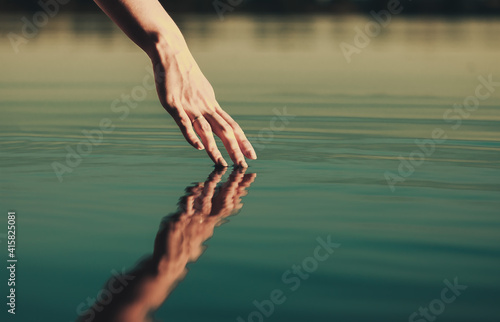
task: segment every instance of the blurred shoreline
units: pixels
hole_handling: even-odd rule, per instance
[[[421,0],[417,1],[403,0],[399,1],[393,0],[298,0],[291,1],[281,0],[242,0],[238,1],[218,0],[170,0],[166,1],[160,1],[168,12],[173,14],[186,13],[216,15],[217,7],[230,13],[247,13],[284,15],[295,14],[301,15],[308,14],[332,14],[336,15],[353,14],[368,14],[372,11],[387,9],[388,3],[395,1],[405,8],[401,15],[428,15],[451,16],[486,15],[500,15],[500,0]],[[100,10],[93,1],[83,0],[44,0],[29,2],[17,2],[10,0],[0,0],[0,13],[26,13],[39,11],[42,6],[50,6],[59,5],[66,12],[99,12]]]

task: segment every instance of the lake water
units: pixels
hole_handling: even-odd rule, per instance
[[[499,43],[500,21],[493,19],[394,18],[382,32],[346,60],[340,44],[354,42],[357,27],[363,28],[371,20],[367,17],[306,17],[238,16],[236,11],[220,21],[216,15],[176,17],[200,66],[213,85],[221,105],[239,122],[255,145],[259,160],[249,162],[247,173],[256,175],[240,205],[237,201],[247,184],[229,198],[238,214],[215,229],[205,251],[155,314],[156,321],[433,321],[500,321],[500,85]],[[138,262],[153,253],[156,235],[164,216],[176,212],[187,187],[206,180],[213,168],[206,154],[189,147],[153,92],[142,85],[150,70],[148,59],[105,16],[59,14],[38,30],[38,34],[17,47],[17,54],[6,36],[10,31],[22,35],[21,15],[1,16],[0,137],[2,236],[1,261],[6,261],[7,210],[17,211],[16,317],[9,315],[3,303],[2,320],[13,321],[74,321],[96,296],[107,302],[103,286],[117,271],[133,269]],[[89,148],[83,131],[94,132],[103,125],[110,128],[82,159],[67,158],[68,151]],[[112,104],[128,94],[137,105],[126,113],[113,111]],[[7,296],[8,271],[2,268],[2,295]],[[269,300],[276,289],[282,293],[271,311]],[[57,177],[53,165],[65,165],[66,172]],[[116,294],[109,305],[119,304],[120,294]],[[317,248],[329,240],[335,247]],[[234,180],[227,171],[221,181]],[[490,76],[494,84],[484,86]]]

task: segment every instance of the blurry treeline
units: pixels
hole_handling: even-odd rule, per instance
[[[214,6],[224,7],[238,13],[284,14],[321,13],[334,14],[367,13],[373,10],[380,10],[386,8],[389,0],[214,0],[159,0],[170,13],[195,13],[214,14],[216,10]],[[400,0],[404,9],[402,14],[420,14],[427,15],[431,14],[444,15],[500,14],[500,0]],[[59,0],[0,0],[0,13],[23,11],[37,11],[41,8],[39,2],[49,3]],[[92,0],[61,0],[60,2],[65,4],[60,6],[63,11],[98,11],[97,7]]]

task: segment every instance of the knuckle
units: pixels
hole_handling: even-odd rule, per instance
[[[235,128],[234,131],[235,134],[239,140],[244,141],[248,141],[244,132],[241,128]]]
[[[212,132],[212,129],[209,123],[205,121],[201,121],[200,123],[199,121],[201,129],[204,132],[208,132],[206,133]]]
[[[166,97],[166,103],[171,106],[175,106],[176,100],[174,96],[170,94],[167,94]]]
[[[226,136],[231,135],[233,132],[231,127],[230,126],[225,124],[221,124],[220,126],[219,124],[219,130],[222,131],[220,132]]]
[[[236,130],[241,130],[241,129],[239,125],[236,121],[231,118],[230,118],[226,120],[230,126]]]
[[[186,117],[181,117],[179,122],[184,128],[189,129],[190,124],[191,124],[190,120]]]
[[[220,153],[215,145],[216,144],[210,144],[207,148],[207,152],[212,155],[217,157],[221,154]]]
[[[231,149],[231,150],[235,152],[239,152],[240,151],[239,146],[236,140],[232,139],[229,139],[227,142],[227,147]]]

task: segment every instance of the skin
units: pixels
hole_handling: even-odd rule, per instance
[[[173,118],[179,127],[186,140],[194,147],[200,150],[205,149],[215,164],[219,166],[228,166],[215,143],[214,133],[221,139],[233,163],[240,167],[248,167],[245,158],[256,159],[257,155],[238,123],[233,120],[230,115],[221,108],[216,99],[213,88],[200,69],[190,52],[183,36],[175,23],[157,0],[94,0],[98,5],[151,59],[155,74],[157,91],[160,102]]]
[[[152,312],[157,310],[187,273],[186,265],[190,262],[195,262],[203,253],[206,247],[203,243],[213,236],[214,229],[227,221],[226,218],[238,212],[242,207],[241,198],[247,194],[247,189],[255,179],[256,174],[245,174],[245,169],[235,169],[224,184],[217,186],[226,170],[225,168],[213,172],[205,182],[186,188],[187,194],[180,199],[178,211],[170,216],[165,217],[161,224],[155,240],[153,255],[142,261],[125,275],[134,277],[120,292],[116,293],[109,287],[109,283],[105,284],[104,289],[114,293],[111,301],[105,305],[97,303],[89,310],[82,314],[77,321],[130,322],[153,321]]]

